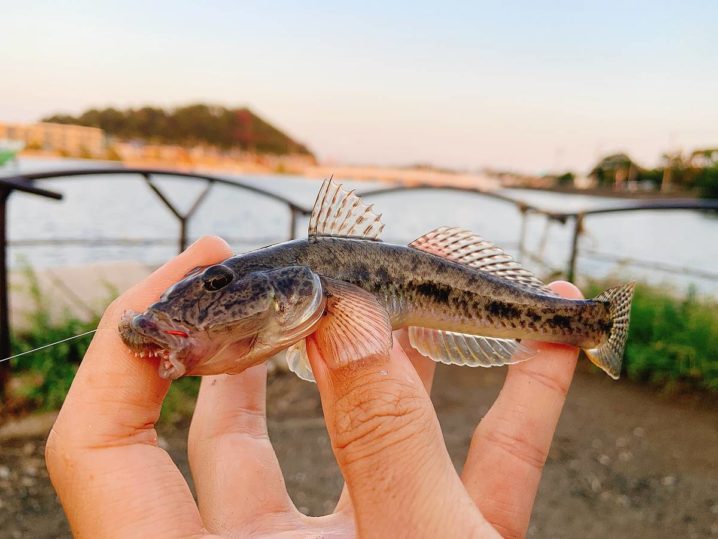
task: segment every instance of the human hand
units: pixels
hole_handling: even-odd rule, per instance
[[[578,349],[565,345],[531,342],[538,353],[529,361],[510,366],[501,393],[474,433],[462,474],[458,476],[449,457],[429,395],[435,364],[411,347],[405,332],[398,332],[388,361],[379,358],[363,360],[356,364],[335,370],[328,367],[336,362],[325,361],[315,342],[309,339],[308,351],[321,396],[327,426],[336,458],[346,482],[344,498],[351,498],[358,535],[376,537],[523,537],[526,533],[542,470],[575,368]],[[568,282],[556,282],[549,286],[562,297],[581,299],[581,292]]]
[[[355,532],[354,507],[360,531],[371,534],[387,531],[394,536],[403,524],[420,525],[424,522],[396,512],[393,528],[387,510],[401,505],[415,483],[401,481],[405,468],[382,478],[361,472],[360,464],[365,465],[384,453],[388,454],[384,469],[391,468],[393,449],[411,440],[429,444],[426,456],[437,450],[436,429],[413,433],[409,427],[414,416],[410,404],[431,418],[434,410],[425,411],[426,393],[419,395],[415,403],[404,400],[409,391],[430,385],[434,365],[413,356],[420,378],[409,367],[403,352],[396,347],[388,364],[379,367],[387,372],[387,385],[371,382],[384,398],[397,388],[401,412],[394,419],[408,437],[388,446],[394,435],[379,435],[393,420],[376,415],[379,409],[370,402],[364,413],[347,413],[343,421],[341,403],[364,394],[361,373],[377,378],[377,366],[365,361],[352,372],[329,372],[313,349],[314,368],[321,372],[320,388],[335,448],[350,489],[342,495],[334,515],[308,518],[295,509],[286,491],[282,475],[267,435],[264,407],[267,368],[261,365],[236,376],[207,377],[203,381],[190,433],[189,458],[200,504],[196,505],[185,481],[167,453],[158,447],[155,426],[169,382],[158,378],[156,360],[138,361],[121,343],[115,327],[126,309],[141,310],[193,267],[219,262],[231,254],[225,243],[215,238],[205,238],[116,300],[106,312],[48,440],[46,454],[49,473],[76,536],[103,537],[203,536],[209,532],[226,535],[352,536]],[[436,515],[479,514],[473,504],[453,505],[436,498],[426,509],[443,508]],[[361,444],[336,445],[337,434],[363,433],[362,428],[374,425],[380,430],[360,437]],[[454,470],[444,467],[445,447],[434,467],[456,477]],[[367,495],[373,487],[380,498],[388,494],[397,498],[369,501]],[[377,454],[356,454],[356,447],[377,447]],[[477,473],[493,462],[475,459]],[[482,497],[483,480],[468,490]],[[491,519],[482,502],[478,504],[488,519],[499,527],[499,521]],[[563,354],[575,358],[575,353],[559,347]],[[405,510],[416,511],[416,503],[408,503]],[[432,525],[441,524],[441,518],[431,518]],[[347,418],[352,429],[341,428]],[[549,445],[555,417],[546,441]],[[440,482],[456,486],[451,479]],[[416,499],[425,491],[418,489]],[[426,474],[431,480],[437,473]]]
[[[228,245],[218,238],[204,238],[117,299],[105,313],[47,441],[46,458],[49,475],[61,501],[75,537],[200,537],[211,533],[236,536],[354,536],[354,528],[350,507],[344,506],[331,516],[313,518],[302,515],[290,501],[278,463],[268,438],[265,411],[266,365],[259,366],[235,375],[204,378],[189,436],[189,459],[200,506],[196,504],[186,482],[168,454],[159,447],[155,427],[169,382],[157,376],[157,360],[138,360],[123,344],[116,329],[121,316],[128,309],[141,311],[192,268],[218,262],[232,255]]]

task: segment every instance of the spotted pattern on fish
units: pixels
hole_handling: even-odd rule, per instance
[[[606,303],[589,300],[568,300],[531,291],[481,271],[425,252],[399,245],[342,238],[324,238],[319,241],[296,240],[261,249],[229,259],[223,263],[240,275],[262,268],[286,265],[303,265],[320,275],[351,283],[377,296],[390,312],[394,326],[414,325],[501,338],[529,338],[541,340],[554,340],[587,347],[594,346],[604,341],[611,328],[611,320]]]

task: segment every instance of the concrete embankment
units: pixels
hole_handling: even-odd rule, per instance
[[[96,318],[115,297],[147,276],[154,269],[146,264],[135,261],[120,261],[32,270],[15,270],[10,273],[10,315],[13,331],[27,329],[31,323],[32,314],[43,308],[49,314],[51,323],[57,323],[70,317],[85,321]]]

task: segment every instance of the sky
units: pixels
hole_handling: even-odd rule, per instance
[[[423,163],[470,170],[488,167],[536,174],[570,169],[585,174],[603,154],[624,150],[644,166],[655,166],[662,152],[718,145],[718,2],[712,0],[654,1],[404,1],[320,2],[258,1],[40,1],[0,0],[0,121],[32,122],[52,113],[78,113],[90,107],[174,106],[197,102],[248,107],[310,147],[322,161],[333,163],[396,165]]]

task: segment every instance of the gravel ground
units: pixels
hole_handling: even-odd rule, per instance
[[[718,405],[714,398],[659,395],[649,389],[624,381],[613,383],[605,377],[579,372],[574,382],[547,463],[529,532],[530,537],[580,538],[625,537],[718,537]],[[269,402],[270,431],[295,504],[308,514],[320,514],[332,509],[341,488],[341,478],[334,462],[321,415],[321,409],[315,387],[288,375],[278,375],[270,381]],[[0,537],[54,538],[70,536],[65,518],[47,478],[43,460],[43,438],[23,437],[0,442]],[[504,376],[503,370],[439,368],[433,396],[449,450],[458,468],[466,455],[472,431],[497,394]],[[185,474],[189,473],[186,456],[186,427],[160,426],[161,439]]]

